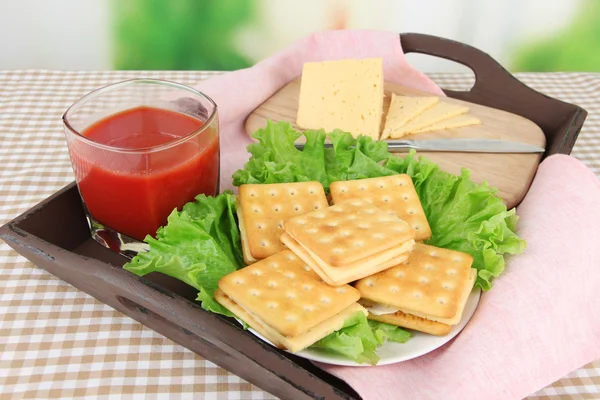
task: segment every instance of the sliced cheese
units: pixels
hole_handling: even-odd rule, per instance
[[[469,111],[468,107],[442,102],[440,101],[434,106],[430,108],[412,120],[391,135],[392,138],[398,138],[408,134],[414,133],[423,128],[454,117],[465,114]]]
[[[351,133],[355,137],[362,134],[378,140],[381,126],[383,99],[383,77],[382,58],[357,60],[352,59],[322,62],[310,62],[303,65],[297,121],[298,126],[305,129],[323,129],[328,132],[338,129]]]
[[[385,121],[385,126],[382,133],[381,140],[386,139],[392,136],[396,132],[402,129],[403,126],[410,121],[438,103],[439,99],[438,97],[416,97],[402,96],[392,93],[391,101]]]
[[[447,129],[459,128],[468,126],[477,125],[482,122],[478,119],[470,115],[460,115],[455,117],[444,120],[417,130],[411,133],[419,133],[437,131]]]
[[[381,315],[391,314],[395,314],[396,312],[400,311],[398,308],[385,305],[381,304],[366,304],[361,303],[370,314],[378,316]]]

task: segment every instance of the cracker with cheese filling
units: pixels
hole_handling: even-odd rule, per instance
[[[251,265],[227,275],[220,280],[215,295],[217,301],[278,347],[293,352],[301,351],[326,336],[344,327],[344,322],[358,312],[367,313],[357,302],[360,297],[359,291],[348,285],[332,287],[323,282],[315,272],[289,250],[284,250]]]
[[[474,285],[478,270],[472,268],[473,257],[468,254],[418,243],[405,264],[398,265],[358,281],[355,286],[361,293],[361,303],[370,311],[367,318],[439,335],[447,334],[452,326],[460,322],[465,305]]]
[[[281,237],[282,242],[313,269],[327,284],[334,286],[340,286],[391,267],[406,260],[414,246],[415,232],[406,222],[364,200],[355,199],[284,221],[284,233]]]

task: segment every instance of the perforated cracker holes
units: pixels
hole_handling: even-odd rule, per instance
[[[298,183],[266,184],[249,184],[240,186],[238,202],[242,217],[240,222],[242,235],[246,250],[245,258],[257,260],[263,259],[286,248],[279,239],[282,232],[284,221],[290,218],[320,209],[326,208],[328,204],[322,185],[318,182],[300,182]]]
[[[363,179],[359,180],[333,182],[330,186],[332,201],[334,205],[346,201],[356,199],[367,201],[381,209],[392,214],[405,221],[415,230],[415,239],[421,241],[431,237],[431,231],[426,217],[410,176],[403,174],[384,177]]]
[[[472,257],[468,254],[421,244],[417,244],[406,264],[396,266],[367,278],[358,281],[355,286],[361,293],[362,298],[377,303],[383,304],[397,308],[404,312],[450,324],[454,323],[459,316],[474,282],[473,278]]]
[[[249,312],[253,314],[283,335],[288,336],[295,336],[305,331],[338,313],[359,299],[360,295],[357,290],[348,285],[335,288],[326,284],[309,268],[288,249],[283,251],[226,276],[220,280],[219,287],[224,293]]]
[[[414,233],[407,223],[366,201],[359,199],[354,199],[328,208],[322,211],[314,212],[298,217],[293,218],[285,222],[285,231],[298,242],[332,266],[339,266],[348,264],[399,245],[414,238]]]

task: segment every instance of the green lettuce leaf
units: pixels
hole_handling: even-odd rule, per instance
[[[268,120],[265,128],[258,130],[251,136],[259,141],[247,147],[251,157],[241,170],[236,171],[233,176],[233,184],[237,186],[254,183],[278,183],[312,181],[320,181],[328,194],[330,182],[366,178],[394,174],[395,172],[382,166],[381,162],[389,157],[386,142],[374,141],[365,135],[356,140],[348,133],[337,130],[329,135],[334,145],[330,148],[324,148],[326,133],[322,130],[308,130],[301,134],[293,129],[289,123],[285,122],[274,123]],[[303,150],[298,150],[293,143],[302,135],[305,136],[306,142]]]
[[[251,136],[260,141],[247,147],[252,156],[243,169],[236,172],[233,176],[233,183],[237,186],[244,183],[273,183],[298,182],[316,180],[327,185],[327,175],[324,163],[324,144],[326,136],[324,131],[305,131],[306,145],[304,151],[297,150],[293,144],[301,135],[293,129],[289,123],[273,123],[268,120],[266,128],[258,130]]]
[[[369,325],[377,340],[379,345],[383,345],[386,341],[390,341],[398,343],[405,343],[413,336],[410,332],[403,329],[398,326],[372,320],[368,320]]]
[[[362,312],[358,312],[346,321],[343,328],[323,338],[308,348],[317,349],[329,353],[340,354],[358,363],[368,363],[375,366],[379,360],[379,356],[376,353],[376,349],[382,345],[388,340],[399,343],[405,343],[412,337],[411,333],[397,326],[387,324],[380,322],[368,320],[366,316]]]
[[[375,334],[371,328],[365,315],[361,312],[358,312],[346,320],[343,328],[326,336],[309,347],[312,349],[318,349],[322,351],[342,355],[358,363],[368,363],[375,366],[379,360],[379,356],[376,353],[376,349],[380,344]]]
[[[201,301],[203,309],[228,316],[234,315],[214,300],[214,293],[218,286],[218,281],[224,276],[240,268],[243,264],[240,238],[235,215],[235,198],[231,192],[226,192],[215,197],[197,196],[194,202],[187,203],[180,212],[174,210],[168,218],[168,223],[157,231],[156,239],[149,235],[144,240],[150,247],[150,251],[140,253],[123,267],[136,275],[142,276],[152,272],[159,272],[180,280],[197,289],[199,293],[197,299]]]
[[[328,194],[330,184],[335,181],[360,179],[398,174],[407,174],[411,176],[432,230],[432,235],[427,244],[464,252],[474,256],[473,267],[479,271],[476,286],[488,291],[492,286],[492,281],[504,271],[505,255],[523,253],[526,242],[516,234],[517,217],[514,209],[508,210],[496,190],[485,183],[477,184],[470,179],[470,172],[464,168],[459,176],[440,170],[438,165],[422,157],[418,157],[414,150],[404,157],[395,156],[387,150],[387,143],[362,136],[355,138],[349,133],[338,130],[329,133],[331,147],[324,148],[325,131],[305,131],[306,143],[304,150],[295,149],[294,143],[302,134],[294,130],[289,123],[268,121],[267,126],[255,132],[254,136],[259,142],[248,146],[251,157],[241,170],[236,171],[233,176],[235,186],[250,183],[274,183],[306,181],[320,181]]]
[[[390,155],[387,150],[387,143],[379,141],[374,141],[369,137],[361,136],[356,140],[348,133],[337,130],[329,134],[332,144],[331,148],[326,149],[325,167],[328,175],[327,184],[324,189],[328,192],[330,183],[337,181],[351,180],[390,175],[395,173],[382,166],[381,162],[387,159]]]
[[[425,243],[436,246],[464,252],[474,256],[473,266],[479,270],[476,285],[487,291],[492,287],[492,281],[504,271],[505,262],[504,254],[521,254],[526,246],[525,241],[516,234],[517,217],[514,209],[508,210],[494,188],[489,187],[487,183],[477,184],[470,180],[470,172],[463,168],[460,176],[453,175],[442,170],[434,163],[422,157],[417,158],[416,153],[412,150],[405,158],[391,157],[385,162],[386,167],[398,173],[405,173],[411,176],[432,230],[432,237]]]

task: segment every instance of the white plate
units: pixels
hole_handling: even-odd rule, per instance
[[[467,300],[461,321],[451,329],[448,335],[442,336],[436,336],[414,331],[410,331],[414,334],[409,341],[403,344],[392,342],[387,342],[376,350],[380,360],[377,365],[383,365],[396,363],[409,360],[423,355],[432,351],[444,345],[457,335],[467,324],[473,315],[478,305],[481,293],[480,289],[474,289]],[[340,355],[331,354],[315,349],[307,349],[294,354],[310,360],[329,364],[347,366],[371,366],[368,364],[359,364]],[[272,345],[273,344],[257,332],[250,328],[249,331],[264,341]]]

